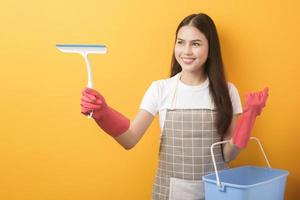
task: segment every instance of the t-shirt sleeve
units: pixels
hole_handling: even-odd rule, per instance
[[[150,86],[144,95],[142,101],[140,105],[140,109],[141,109],[145,110],[149,112],[154,116],[155,116],[158,111],[158,100],[159,94],[158,85],[156,81],[154,81]]]
[[[237,88],[231,83],[228,83],[229,91],[230,96],[233,108],[233,114],[238,114],[243,112],[240,98]]]

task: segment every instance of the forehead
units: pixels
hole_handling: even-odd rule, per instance
[[[179,38],[187,41],[192,40],[196,40],[198,39],[204,41],[202,40],[206,40],[206,38],[204,34],[196,28],[193,26],[187,25],[189,26],[184,26],[180,28],[177,35],[178,40]]]

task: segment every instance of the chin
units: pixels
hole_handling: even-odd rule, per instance
[[[183,66],[182,64],[181,69],[182,67],[182,71],[188,72],[192,73],[190,72],[197,72],[201,69],[200,68],[193,66]]]

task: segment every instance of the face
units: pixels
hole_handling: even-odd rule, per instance
[[[176,42],[174,51],[177,62],[181,65],[182,69],[182,71],[197,72],[201,72],[203,67],[204,62],[205,63],[208,56],[208,42],[204,34],[201,32],[196,28],[192,26],[184,26],[179,29]]]

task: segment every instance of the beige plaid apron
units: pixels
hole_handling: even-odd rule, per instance
[[[202,176],[214,172],[211,156],[210,149],[211,144],[220,141],[221,137],[217,133],[216,126],[215,128],[216,111],[208,109],[174,109],[175,95],[177,87],[177,82],[176,84],[171,105],[171,109],[167,109],[164,127],[162,132],[159,153],[159,163],[153,187],[152,198],[154,200],[204,200],[204,188],[202,180]],[[219,147],[214,149],[218,169],[223,169],[227,167],[223,160],[221,147]]]

